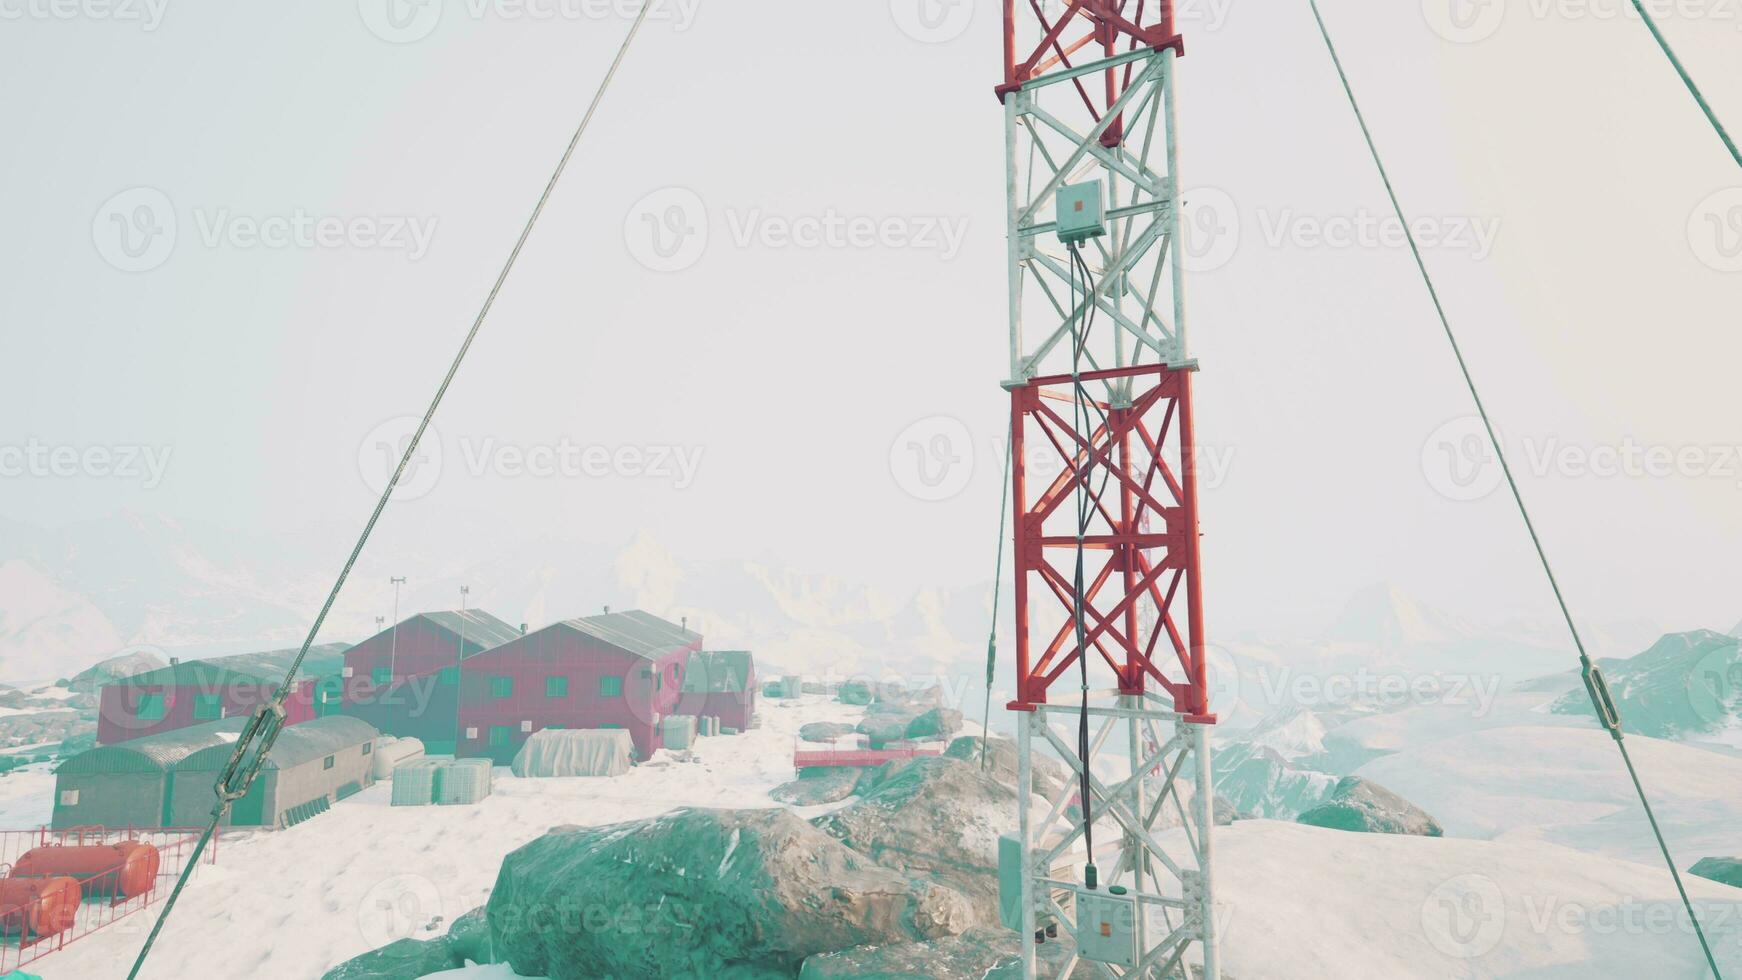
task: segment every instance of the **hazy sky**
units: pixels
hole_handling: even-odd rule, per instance
[[[922,8],[939,0],[731,4],[686,0],[658,6],[436,423],[441,443],[380,531],[381,552],[447,539],[455,556],[545,534],[612,540],[646,528],[685,555],[765,557],[894,589],[988,578],[1005,420],[1004,265],[997,2]],[[365,516],[384,454],[433,390],[628,23],[607,1],[195,5],[168,0],[0,0],[0,270],[0,516],[48,526],[130,510],[309,537],[340,557]],[[1591,617],[1727,628],[1742,616],[1742,180],[1623,1],[1325,0],[1324,7],[1495,411],[1577,610]],[[1470,406],[1406,252],[1381,226],[1387,205],[1303,3],[1204,0],[1183,4],[1184,184],[1210,208],[1211,256],[1190,287],[1204,440],[1215,464],[1204,501],[1212,629],[1326,620],[1349,592],[1384,578],[1480,619],[1546,615],[1548,601],[1517,519],[1471,440]],[[1715,0],[1666,13],[1664,26],[1722,114],[1742,129],[1742,8]]]

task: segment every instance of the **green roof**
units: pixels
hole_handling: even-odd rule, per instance
[[[685,670],[682,687],[683,693],[741,693],[747,689],[753,670],[753,657],[749,651],[696,651],[691,655]]]
[[[701,636],[667,620],[639,610],[620,612],[568,620],[563,625],[642,658],[652,660],[699,643]]]
[[[142,736],[125,742],[94,748],[68,758],[57,767],[56,774],[94,774],[163,772],[194,753],[212,747],[233,745],[247,718],[238,716],[157,734]]]
[[[282,679],[253,671],[222,666],[214,661],[188,661],[110,681],[106,686],[185,686],[209,688],[226,687],[233,685],[270,685],[276,687]]]
[[[418,622],[449,635],[457,645],[463,636],[465,644],[464,656],[469,657],[520,637],[523,633],[517,628],[481,609],[470,609],[462,611],[454,610],[423,612],[409,617],[395,626],[390,626],[368,639],[372,640],[389,635],[397,628],[406,627]]]
[[[372,726],[356,718],[339,715],[332,715],[307,721],[285,728],[280,732],[263,769],[289,769],[377,738],[379,732]],[[229,753],[212,747],[191,755],[176,768],[192,771],[218,771],[228,761]]]

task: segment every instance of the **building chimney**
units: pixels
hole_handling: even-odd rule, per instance
[[[169,665],[172,667],[179,665],[179,657],[171,656],[169,659]]]
[[[604,613],[608,615],[611,611],[611,607],[608,604],[603,607]]]
[[[521,635],[525,635],[527,631],[527,624],[523,622],[524,623],[519,624],[519,632]]]
[[[683,616],[681,619],[681,628],[687,631],[687,616]]]

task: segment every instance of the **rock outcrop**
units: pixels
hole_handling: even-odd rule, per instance
[[[593,828],[557,828],[506,857],[486,909],[495,955],[521,975],[567,980],[607,976],[792,977],[808,956],[859,946],[917,942],[958,934],[973,924],[974,913],[965,897],[937,882],[910,877],[855,852],[785,809],[746,811],[683,809],[653,819]]]
[[[1435,819],[1418,807],[1382,786],[1361,777],[1350,776],[1341,779],[1327,801],[1302,813],[1297,820],[1302,824],[1346,831],[1438,837],[1443,836],[1443,828]]]
[[[1742,888],[1742,859],[1727,857],[1708,857],[1699,861],[1689,869],[1691,874],[1736,887]]]
[[[1017,831],[1018,809],[1014,790],[970,762],[948,757],[924,757],[887,764],[863,774],[855,791],[860,798],[840,810],[817,819],[816,824],[843,845],[911,878],[936,880],[973,899],[977,925],[997,925],[997,838]]]
[[[810,767],[800,770],[798,778],[771,790],[769,795],[777,801],[795,806],[814,806],[838,802],[852,795],[862,774],[861,769],[846,767]]]
[[[1003,928],[976,928],[961,935],[927,942],[892,946],[862,947],[807,958],[799,975],[800,980],[862,980],[871,976],[880,980],[1021,980],[1018,934]],[[1038,974],[1056,978],[1073,951],[1073,945],[1068,939],[1049,942],[1038,947]],[[1093,967],[1083,961],[1073,969],[1069,980],[1086,980],[1097,975]]]

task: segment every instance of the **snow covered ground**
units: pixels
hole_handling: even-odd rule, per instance
[[[391,808],[389,784],[383,783],[336,805],[327,813],[287,831],[239,833],[222,838],[216,865],[201,868],[163,932],[142,977],[151,980],[259,977],[311,980],[353,956],[400,938],[432,938],[456,917],[485,903],[504,855],[554,826],[603,824],[652,816],[680,806],[775,807],[767,791],[793,778],[791,756],[798,727],[808,721],[857,722],[865,710],[810,696],[796,701],[761,699],[758,708],[763,727],[740,735],[699,739],[694,763],[673,761],[665,754],[617,779],[521,780],[498,768],[492,796],[476,806]],[[78,980],[122,976],[161,906],[130,918],[31,965],[46,980]],[[17,774],[0,778],[0,811],[9,827],[46,823],[53,776]],[[477,976],[512,976],[497,968]]]
[[[1527,977],[1535,980],[1644,977],[1694,980],[1704,975],[1700,949],[1684,918],[1668,875],[1662,868],[1604,858],[1536,842],[1485,841],[1354,834],[1270,821],[1243,821],[1223,829],[1218,840],[1218,892],[1224,971],[1242,980],[1281,978],[1336,978],[1340,980],[1423,978]],[[1695,878],[1688,885],[1726,975],[1742,973],[1742,890]]]
[[[1370,762],[1357,771],[1424,808],[1441,822],[1449,836],[1491,838],[1522,842],[1538,840],[1645,863],[1662,860],[1612,739],[1594,727],[1517,727],[1486,730],[1442,739]],[[1742,850],[1742,758],[1634,734],[1626,742],[1667,837],[1684,869],[1703,856],[1731,856]]]

